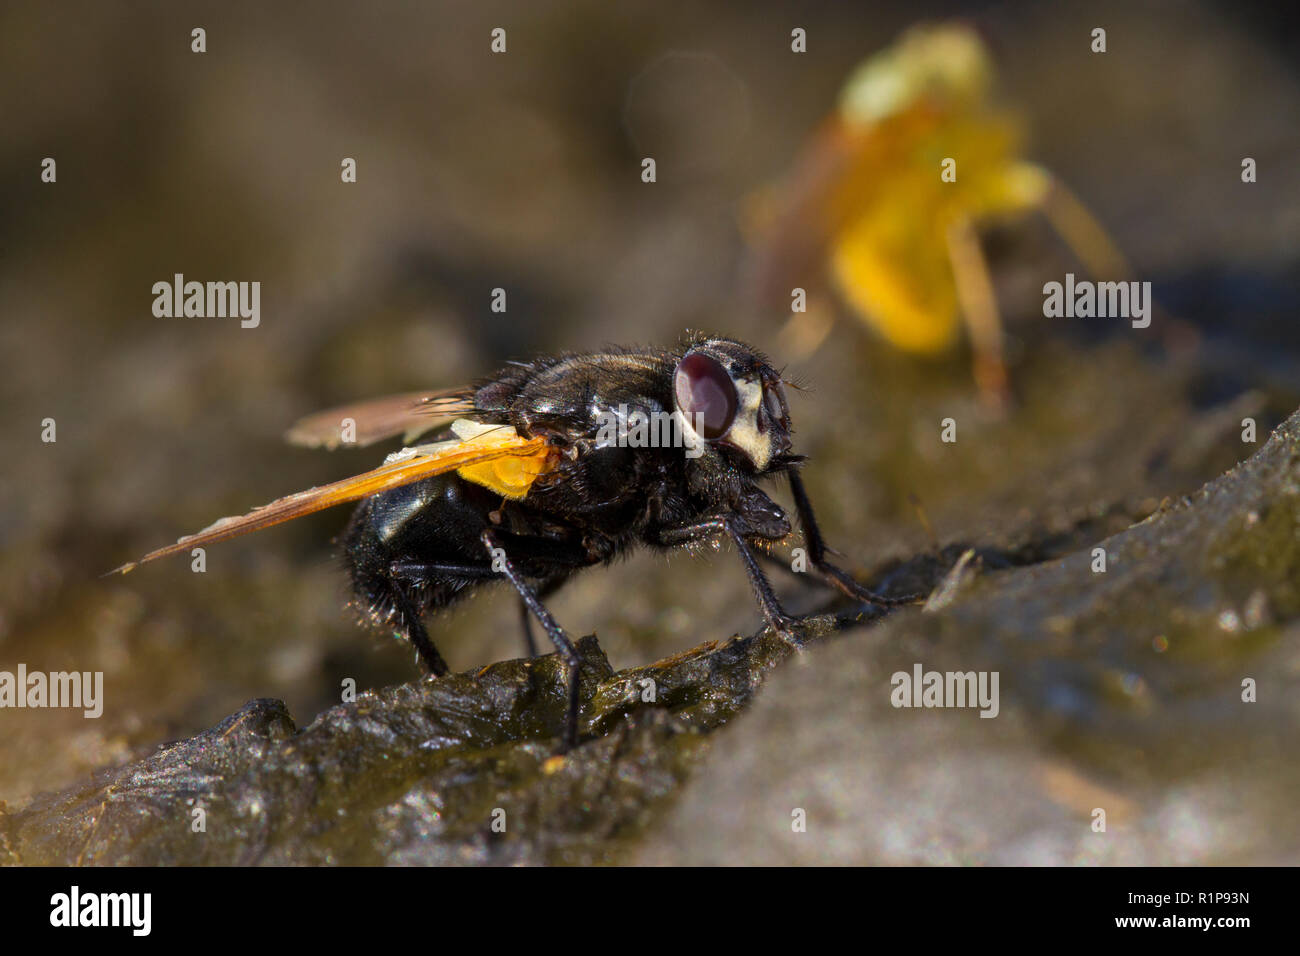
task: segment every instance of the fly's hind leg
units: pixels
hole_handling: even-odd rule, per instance
[[[431,640],[422,622],[420,614],[415,604],[408,596],[400,580],[394,577],[392,581],[391,599],[397,614],[400,627],[416,650],[420,660],[429,673],[439,677],[449,674],[449,667]]]
[[[487,565],[416,562],[396,562],[389,567],[396,574],[414,574],[418,575],[439,574],[472,580],[498,578],[504,576]],[[531,625],[531,612],[527,603],[521,599],[520,604],[520,619],[526,657],[530,659],[537,657],[539,653]],[[543,600],[556,590],[558,585],[552,585],[543,589],[538,598]]]
[[[408,594],[403,582],[447,578],[473,580],[497,576],[487,565],[394,561],[387,566],[388,590],[402,630],[416,649],[420,660],[427,670],[435,676],[445,676],[450,669],[430,638],[423,624],[417,604]]]
[[[534,589],[524,580],[490,529],[482,531],[481,539],[493,563],[493,567],[506,577],[516,589],[525,607],[539,622],[568,666],[568,701],[562,746],[562,752],[566,752],[576,746],[579,702],[579,677],[581,658],[571,640],[542,603]]]

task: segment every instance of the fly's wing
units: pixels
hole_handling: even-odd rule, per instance
[[[474,411],[473,392],[464,388],[442,391],[410,392],[344,405],[307,416],[296,423],[286,434],[286,440],[293,444],[308,447],[321,447],[332,450],[344,445],[364,447],[385,439],[401,435],[407,443],[431,430],[443,426]]]
[[[126,573],[146,562],[269,527],[340,504],[347,503],[432,476],[458,470],[468,479],[500,491],[506,497],[523,498],[537,477],[552,472],[558,462],[558,453],[543,437],[523,438],[511,426],[477,426],[472,437],[410,448],[390,456],[382,466],[352,478],[289,495],[241,516],[223,518],[196,534],[181,538],[174,544],[156,550],[109,573]]]

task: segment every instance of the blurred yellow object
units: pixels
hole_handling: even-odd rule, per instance
[[[1017,115],[994,106],[990,98],[994,71],[979,36],[963,25],[943,24],[913,28],[892,47],[863,62],[844,85],[836,114],[819,130],[785,181],[757,196],[751,209],[753,230],[758,234],[757,291],[765,304],[776,304],[825,268],[848,307],[897,349],[931,355],[954,347],[965,324],[975,355],[975,375],[983,395],[999,404],[1007,396],[1000,321],[976,226],[1041,210],[1091,272],[1117,280],[1129,272],[1122,258],[1086,210],[1047,171],[1020,158],[1022,131]],[[806,348],[815,338],[798,328],[805,320],[796,313],[785,338]]]

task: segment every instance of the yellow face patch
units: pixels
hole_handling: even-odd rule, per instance
[[[748,457],[756,470],[762,472],[769,466],[772,453],[771,441],[758,431],[759,407],[763,398],[763,387],[759,381],[733,380],[737,395],[737,412],[732,425],[724,437],[726,441],[738,448]]]

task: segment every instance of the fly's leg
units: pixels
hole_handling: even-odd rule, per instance
[[[924,595],[913,595],[901,598],[889,598],[875,593],[863,587],[848,573],[829,562],[826,557],[827,548],[815,518],[812,506],[801,478],[796,470],[792,468],[787,472],[799,519],[803,529],[810,559],[817,570],[826,577],[829,582],[847,596],[858,601],[888,607],[915,604]]]
[[[394,561],[388,565],[388,579],[391,583],[392,599],[407,638],[415,646],[420,660],[428,671],[435,676],[444,676],[451,670],[432,642],[415,604],[407,594],[402,582],[444,578],[458,578],[471,580],[498,577],[487,565]]]
[[[524,580],[499,544],[493,532],[489,529],[482,532],[481,539],[494,563],[515,588],[527,609],[539,622],[568,666],[568,701],[562,746],[562,752],[566,752],[576,746],[579,702],[579,675],[581,658],[572,642],[540,600],[531,586]]]
[[[428,672],[439,677],[449,674],[449,667],[429,637],[416,606],[407,595],[400,581],[394,576],[392,580],[391,598],[398,615],[402,629],[416,650],[420,660]]]
[[[736,546],[765,620],[776,631],[793,643],[799,643],[794,634],[793,627],[796,621],[785,613],[766,575],[760,566],[754,549],[749,540],[750,530],[743,518],[735,514],[724,514],[696,523],[666,530],[659,537],[665,545],[683,544],[722,534],[728,535]]]
[[[443,563],[407,562],[394,562],[389,568],[396,574],[413,575],[421,575],[437,574],[473,580],[500,578],[502,574],[493,570],[487,565]],[[521,599],[520,606],[520,619],[526,657],[530,659],[538,656],[538,650],[531,626],[531,614],[528,604]],[[543,592],[543,598],[555,589],[551,588]]]
[[[758,560],[773,570],[778,571],[785,575],[791,580],[803,587],[820,587],[820,583],[806,575],[793,570],[790,564],[783,558],[769,551],[761,549],[756,549],[755,553]]]
[[[521,599],[519,607],[521,626],[527,657],[531,659],[538,656],[538,650],[532,629],[530,608],[527,603]]]

